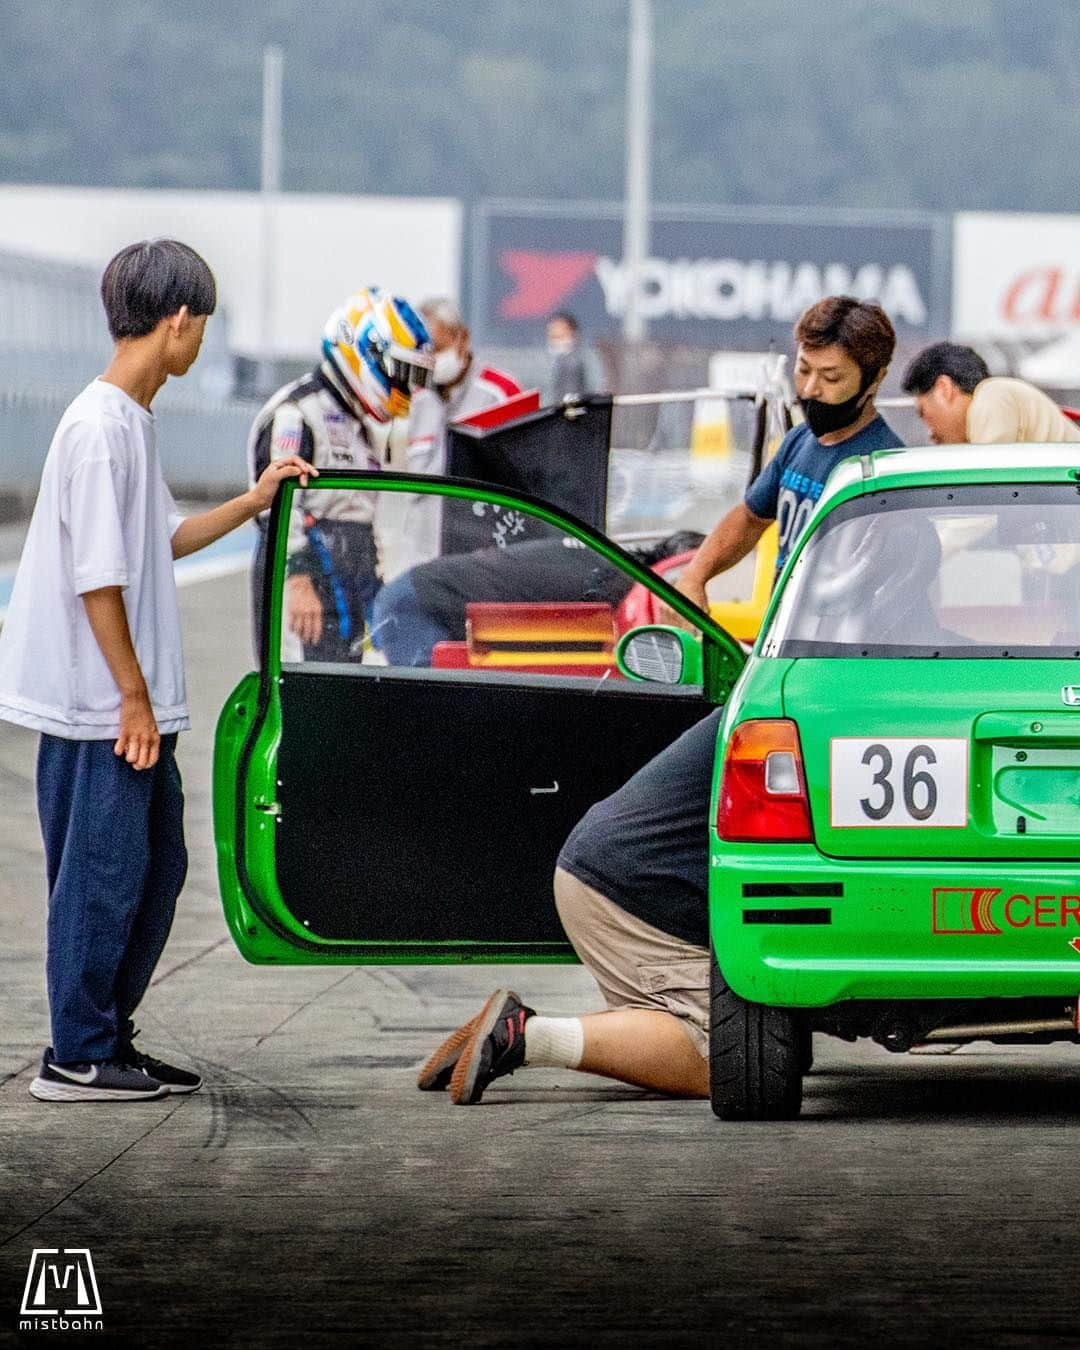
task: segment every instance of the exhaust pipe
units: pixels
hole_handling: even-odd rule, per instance
[[[1073,1015],[1065,1017],[996,1022],[938,1027],[922,1035],[921,1040],[926,1043],[989,1039],[1001,1036],[1054,1033],[1077,1033],[1080,1029],[1075,1009]]]

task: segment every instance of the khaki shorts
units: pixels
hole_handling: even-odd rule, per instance
[[[666,933],[633,916],[605,896],[560,867],[556,869],[554,879],[555,899],[561,922],[577,954],[597,982],[609,1008],[632,1007],[663,1010],[679,1018],[699,1054],[708,1056],[709,998],[709,951]]]

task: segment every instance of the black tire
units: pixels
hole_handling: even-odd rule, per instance
[[[810,1029],[802,1026],[801,1030],[800,1053],[800,1070],[804,1077],[811,1073],[814,1061],[813,1044],[813,1035]]]
[[[803,1074],[807,1058],[807,1035],[796,1014],[786,1009],[748,1002],[729,988],[713,953],[711,964],[710,1097],[713,1113],[723,1120],[789,1120],[797,1118],[801,1110]]]

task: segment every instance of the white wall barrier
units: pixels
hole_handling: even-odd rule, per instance
[[[207,403],[175,396],[156,409],[158,444],[166,479],[177,496],[215,498],[229,496],[246,488],[246,437],[257,406],[238,402]],[[0,389],[0,494],[7,499],[10,507],[30,504],[36,495],[42,466],[57,423],[79,386],[72,388],[26,392]]]

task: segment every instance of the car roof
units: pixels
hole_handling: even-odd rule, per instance
[[[1080,443],[1033,444],[1019,443],[1007,445],[964,445],[915,447],[880,451],[840,462],[830,476],[820,502],[820,507],[856,483],[862,483],[869,489],[970,481],[987,481],[988,474],[996,481],[1030,481],[1045,474],[1048,479],[1060,481],[1071,471],[1080,470]]]

